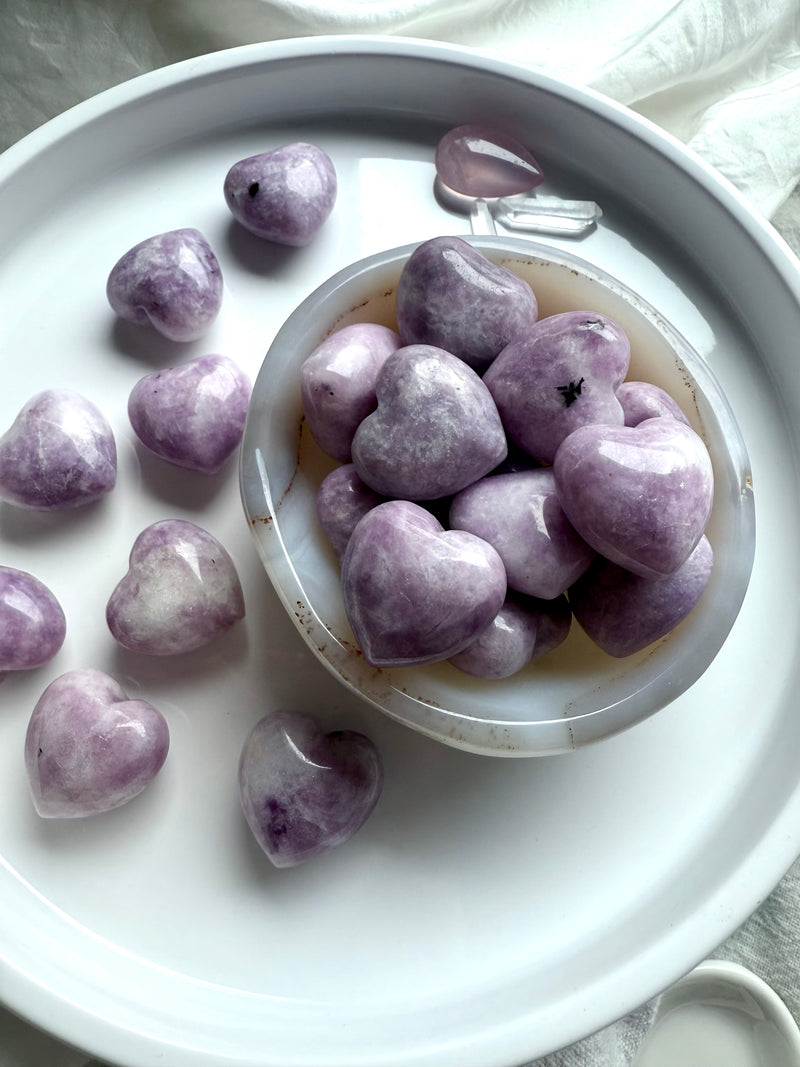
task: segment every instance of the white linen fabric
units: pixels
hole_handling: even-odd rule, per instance
[[[109,86],[174,61],[241,44],[288,37],[338,33],[392,34],[439,40],[480,48],[578,84],[589,86],[638,111],[686,143],[734,183],[795,250],[800,253],[800,6],[797,0],[651,0],[645,5],[619,0],[0,0],[0,151],[54,115]],[[748,966],[773,986],[800,1020],[800,860],[764,904],[714,955]],[[584,1041],[536,1062],[535,1067],[625,1067],[631,1063],[656,1010],[654,1002]],[[27,1029],[0,1011],[0,1067],[76,1067],[86,1059]]]

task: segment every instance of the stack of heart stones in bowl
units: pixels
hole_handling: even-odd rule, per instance
[[[341,463],[322,481],[317,498],[317,518],[341,562],[343,598],[352,631],[368,662],[377,668],[447,661],[469,674],[493,680],[508,677],[564,642],[574,618],[599,647],[614,658],[632,655],[669,633],[697,605],[710,576],[714,554],[704,533],[713,505],[713,469],[707,449],[673,397],[654,384],[626,380],[630,359],[629,339],[616,323],[592,310],[562,312],[539,319],[536,296],[526,281],[458,237],[437,237],[417,247],[403,267],[396,294],[396,329],[373,323],[355,323],[333,332],[302,364],[301,389],[306,423],[321,449]]]

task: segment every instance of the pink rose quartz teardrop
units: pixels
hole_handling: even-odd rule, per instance
[[[503,132],[475,125],[462,125],[446,133],[438,143],[435,160],[437,174],[444,185],[458,193],[476,197],[499,197],[525,192],[541,184],[544,177],[541,167],[530,153],[519,141]]]

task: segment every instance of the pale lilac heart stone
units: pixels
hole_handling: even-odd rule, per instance
[[[0,440],[0,497],[20,507],[47,510],[75,508],[98,500],[114,489],[117,473],[117,455],[115,439],[109,422],[93,402],[72,390],[49,389],[36,395],[21,409],[12,425]]]
[[[606,317],[590,311],[571,311],[548,316],[540,320],[524,335],[510,342],[485,373],[483,380],[494,398],[509,439],[541,462],[551,463],[561,442],[578,427],[592,423],[623,424],[623,409],[615,394],[628,370],[630,362],[630,344],[622,328]]]
[[[639,381],[624,381],[617,390],[615,395],[622,406],[625,426],[635,426],[649,418],[660,417],[671,417],[688,424],[688,419],[680,406],[672,396],[654,383]]]
[[[596,553],[578,534],[567,518],[558,498],[552,468],[495,474],[480,480],[455,495],[450,506],[449,527],[471,532],[492,544],[503,560],[510,588],[527,595],[548,600],[561,595],[590,564]]]
[[[50,589],[30,573],[6,566],[0,566],[0,671],[24,670],[40,666],[54,657],[64,642],[66,631],[66,620],[62,607]]]
[[[311,716],[293,711],[276,710],[261,719],[251,731],[242,749],[239,766],[239,789],[242,809],[249,827],[259,845],[274,865],[279,868],[295,866],[328,852],[350,839],[364,824],[374,809],[382,791],[383,771],[380,755],[372,741],[363,734],[350,730],[323,731]]]
[[[337,176],[333,162],[326,152],[317,146],[306,142],[291,143],[240,160],[231,167],[225,178],[223,188],[225,200],[234,218],[249,231],[264,239],[291,246],[306,246],[330,215],[335,203],[337,192]]]
[[[376,383],[377,409],[360,423],[353,440],[352,461],[361,480],[383,496],[415,500],[430,500],[452,494],[491,471],[507,455],[507,442],[495,403],[479,376],[461,360],[443,350],[427,345],[412,345],[399,349],[386,360]]]
[[[194,358],[179,366],[154,372],[140,379],[131,391],[128,402],[128,415],[136,435],[149,450],[171,464],[207,474],[217,473],[241,443],[251,392],[251,381],[234,361],[222,355],[211,354]]]
[[[571,627],[571,610],[564,595],[550,601],[510,595],[495,618],[465,649],[450,658],[449,662],[464,672],[476,677],[492,680],[499,680],[513,676],[532,662],[555,648],[565,640]]]
[[[441,348],[460,358],[479,373],[483,372],[512,339],[526,334],[537,320],[538,308],[536,297],[527,282],[505,266],[493,263],[480,251],[458,236],[440,236],[418,245],[403,267],[396,294],[396,311],[399,334],[403,345],[424,344]]]
[[[703,536],[686,561],[669,576],[656,580],[645,578],[599,557],[569,592],[570,603],[576,619],[591,639],[608,654],[617,658],[624,658],[642,650],[669,633],[690,614],[700,599],[708,583],[713,566],[713,552],[707,538]]]
[[[345,606],[351,628],[368,662],[374,666],[401,666],[447,659],[461,650],[495,618],[504,601],[507,587],[505,569],[498,553],[486,542],[465,531],[447,531],[426,509],[408,501],[390,500],[369,511],[354,529],[341,567]]]
[[[168,339],[180,342],[195,340],[207,332],[219,314],[223,295],[223,281],[219,262],[204,235],[194,228],[184,228],[158,234],[141,241],[126,252],[111,269],[107,282],[106,291],[110,306],[118,316],[135,324],[151,326]]]
[[[25,761],[33,802],[38,814],[45,818],[72,818],[88,816],[120,807],[144,790],[165,763],[169,747],[169,730],[163,715],[147,701],[129,698],[114,679],[98,670],[80,668],[61,675],[47,687],[34,708],[25,738]]]
[[[353,464],[343,464],[332,471],[323,480],[316,495],[316,514],[324,533],[339,559],[343,556],[352,533],[359,520],[371,509],[384,502],[385,498],[367,487],[358,476]]]
[[[375,409],[377,402],[375,387],[377,378],[387,358],[401,346],[398,334],[388,327],[373,323],[354,323],[337,330],[322,342],[304,361],[301,367],[301,395],[306,422],[316,442],[329,455],[343,462],[350,462],[352,441],[360,422]]]
[[[592,425],[574,431],[559,448],[553,466],[558,497],[569,520],[586,542],[604,557],[649,579],[662,578],[676,571],[690,555],[705,530],[713,506],[714,480],[712,463],[704,442],[688,425],[668,417],[656,417],[632,427]]]
[[[218,540],[205,530],[186,520],[168,519],[152,524],[136,538],[130,556],[128,571],[115,588],[107,604],[106,617],[109,629],[119,643],[132,651],[156,655],[172,655],[192,651],[209,643],[245,616],[243,592],[233,560]]]

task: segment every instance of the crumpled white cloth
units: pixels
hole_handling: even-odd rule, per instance
[[[108,86],[174,61],[244,43],[297,36],[338,33],[398,34],[478,47],[578,84],[589,86],[638,111],[686,143],[734,183],[796,251],[800,252],[800,7],[797,0],[651,0],[645,5],[625,0],[365,0],[0,0],[0,151],[51,117]],[[800,1020],[800,860],[763,905],[714,955],[748,966],[773,986]],[[538,1061],[534,1067],[629,1067],[655,1013],[655,1001],[582,1042]],[[0,1067],[78,1067],[86,1059],[0,1013]]]

